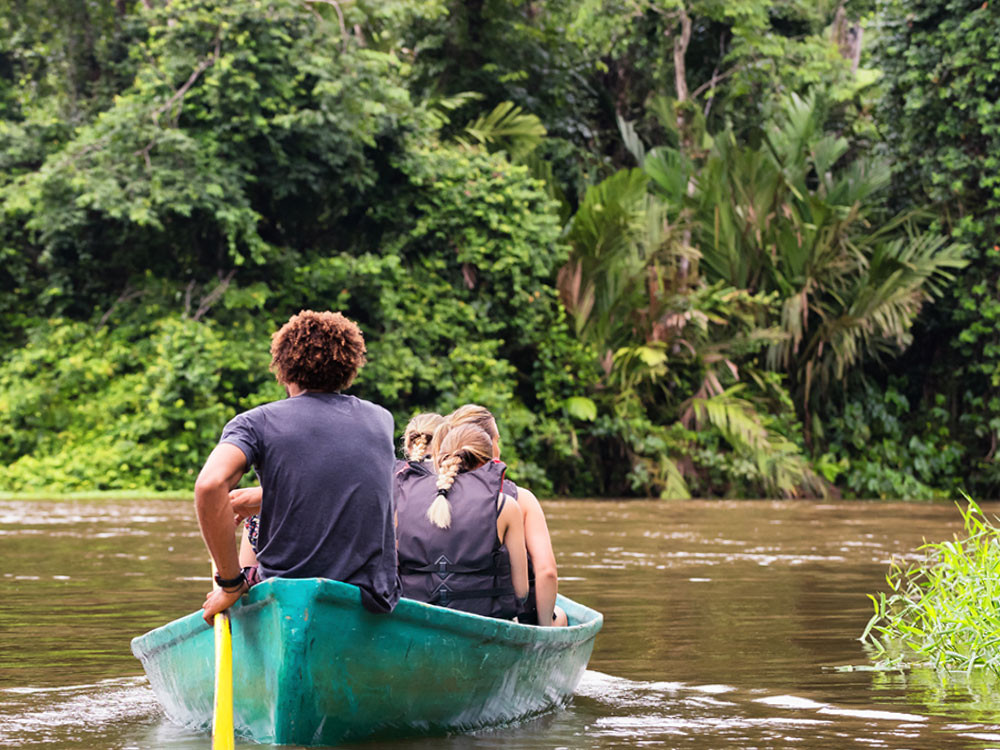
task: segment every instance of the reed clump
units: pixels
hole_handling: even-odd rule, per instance
[[[874,613],[860,639],[875,648],[877,667],[895,669],[919,665],[947,671],[985,669],[1000,677],[1000,528],[992,523],[974,501],[967,497],[968,505],[959,508],[964,520],[964,536],[956,535],[952,541],[925,544],[920,548],[927,555],[922,562],[907,565],[893,564],[886,578],[890,591],[868,596],[874,604]]]

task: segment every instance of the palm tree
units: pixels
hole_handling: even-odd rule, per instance
[[[671,148],[654,149],[643,164],[661,195],[689,217],[704,277],[754,292],[777,294],[780,300],[780,327],[787,334],[770,345],[768,366],[787,373],[809,438],[811,416],[818,394],[860,363],[903,351],[910,341],[910,328],[922,305],[940,293],[941,285],[965,264],[962,246],[918,230],[916,213],[884,218],[874,197],[889,183],[889,167],[875,160],[847,159],[848,140],[823,131],[826,110],[818,95],[803,98],[793,95],[783,101],[759,147],[738,143],[731,130],[716,136],[698,164]],[[686,170],[695,189],[679,195],[677,187]]]
[[[661,437],[650,441],[648,433],[668,433],[673,428],[714,428],[735,453],[745,457],[747,465],[755,467],[760,490],[776,496],[819,491],[821,486],[796,445],[777,432],[766,415],[769,408],[768,386],[759,387],[752,356],[783,335],[766,324],[772,299],[719,283],[708,285],[694,272],[698,255],[688,244],[686,227],[671,218],[671,204],[648,190],[650,178],[642,169],[621,170],[587,192],[566,233],[573,252],[558,276],[561,297],[575,324],[578,335],[597,349],[614,410],[625,424],[641,423],[643,434],[627,434],[629,460],[648,488],[669,497],[688,496],[686,480],[694,469],[683,455],[669,453],[677,444]]]
[[[847,139],[825,131],[826,110],[820,98],[790,96],[781,103],[759,145],[741,144],[731,130],[693,140],[675,137],[681,148],[659,147],[648,152],[628,123],[620,122],[623,138],[642,169],[622,170],[588,191],[569,227],[570,259],[559,275],[559,289],[580,336],[596,347],[617,403],[640,404],[654,424],[716,429],[734,452],[750,457],[764,490],[781,494],[818,491],[820,483],[795,444],[780,432],[767,412],[782,399],[782,389],[762,369],[784,374],[804,425],[807,445],[816,401],[828,386],[859,365],[902,350],[909,343],[911,326],[919,310],[964,263],[961,246],[917,229],[918,215],[883,216],[876,197],[888,183],[888,169],[877,161],[850,157]],[[632,454],[668,493],[684,491],[684,456],[649,456],[637,449]],[[677,128],[670,106],[655,105],[666,128]]]

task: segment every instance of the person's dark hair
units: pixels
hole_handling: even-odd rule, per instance
[[[366,361],[366,349],[363,335],[356,324],[338,312],[304,310],[289,319],[272,337],[270,352],[272,356],[270,369],[281,384],[294,384],[304,389],[327,392],[340,391],[349,387]]]

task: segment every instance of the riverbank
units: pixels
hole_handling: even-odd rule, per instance
[[[188,491],[123,490],[88,491],[72,492],[0,492],[0,501],[6,502],[27,501],[97,501],[142,500],[148,499],[159,500],[193,500],[193,488]]]

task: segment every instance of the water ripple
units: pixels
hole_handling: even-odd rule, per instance
[[[1,690],[4,697],[0,715],[0,745],[19,747],[36,743],[41,744],[88,734],[104,734],[109,724],[147,719],[161,714],[161,710],[145,677],[129,677],[102,681],[95,684],[51,688],[17,687]]]

